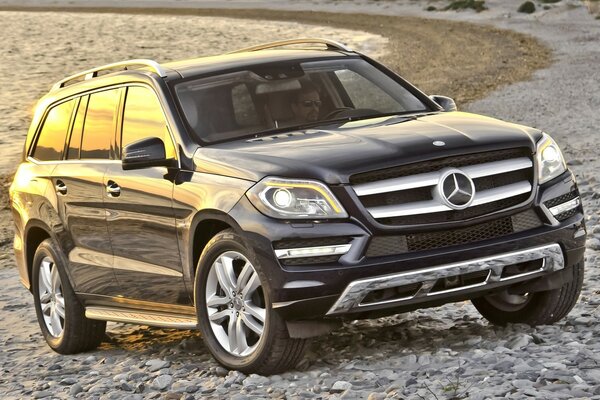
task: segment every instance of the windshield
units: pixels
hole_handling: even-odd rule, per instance
[[[177,84],[175,90],[186,119],[200,143],[212,143],[254,136],[275,131],[283,131],[306,127],[314,127],[334,121],[343,121],[389,115],[428,111],[427,107],[414,95],[396,81],[362,59],[351,59],[346,58],[334,60],[282,63],[254,66],[245,70],[187,81]]]

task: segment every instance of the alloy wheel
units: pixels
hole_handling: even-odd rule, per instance
[[[40,305],[45,325],[51,336],[58,338],[63,334],[65,321],[65,302],[63,294],[62,285],[58,269],[52,258],[47,256],[43,258],[40,264],[39,279],[39,293]]]
[[[219,343],[226,351],[235,356],[244,357],[253,353],[258,346],[263,336],[267,311],[261,282],[257,272],[247,258],[239,252],[233,251],[227,251],[218,256],[211,266],[206,283],[206,303],[211,329]]]

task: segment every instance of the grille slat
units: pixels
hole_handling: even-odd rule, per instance
[[[454,221],[480,216],[522,203],[529,198],[533,185],[533,163],[529,149],[523,148],[458,156],[412,164],[388,169],[355,175],[350,178],[354,190],[360,200],[372,217],[382,224],[400,225],[405,224],[419,224]],[[451,172],[448,168],[458,169],[472,179],[475,186],[475,191],[472,203],[465,210],[455,210],[444,203],[437,191],[441,180]]]

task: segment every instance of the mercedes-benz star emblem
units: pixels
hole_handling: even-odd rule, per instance
[[[473,180],[463,172],[457,169],[450,169],[443,172],[441,176],[437,187],[439,198],[444,204],[453,209],[460,210],[464,209],[470,206],[474,199],[475,193],[475,188]]]

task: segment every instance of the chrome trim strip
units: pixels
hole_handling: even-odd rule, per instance
[[[160,64],[153,60],[145,59],[133,59],[125,61],[108,64],[98,67],[77,73],[59,81],[52,86],[51,91],[55,91],[61,88],[70,81],[80,78],[84,78],[84,80],[88,80],[97,76],[98,72],[118,68],[126,69],[126,67],[137,66],[145,66],[150,68],[161,77],[166,77],[167,75],[166,71]]]
[[[338,314],[349,312],[360,312],[360,308],[386,304],[400,305],[404,302],[427,298],[446,293],[446,291],[431,293],[430,291],[438,279],[456,276],[479,271],[490,270],[488,277],[484,283],[465,287],[457,288],[456,292],[472,289],[477,286],[483,287],[489,284],[512,280],[527,275],[533,275],[542,272],[550,272],[564,269],[564,259],[562,251],[557,243],[543,246],[464,261],[411,271],[358,280],[351,282],[328,312],[327,315]],[[418,293],[409,298],[390,300],[363,304],[363,300],[371,291],[407,285],[415,283],[424,283]],[[504,267],[527,261],[540,260],[544,260],[543,266],[538,270],[506,278],[501,278]]]
[[[197,319],[191,316],[175,315],[171,315],[160,313],[155,313],[144,311],[132,310],[104,307],[86,307],[85,316],[90,319],[140,324],[161,327],[183,329],[195,329],[197,326]]]
[[[562,213],[573,209],[577,207],[581,204],[580,197],[577,197],[573,199],[553,207],[549,208],[549,210],[552,214],[552,215],[556,216]]]
[[[474,200],[471,206],[475,206],[492,202],[516,196],[522,194],[531,192],[532,186],[530,182],[526,181],[520,181],[507,185],[490,189],[476,193]]]
[[[379,206],[366,209],[375,219],[402,216],[423,214],[448,211],[453,211],[453,209],[435,200],[414,202],[396,205]],[[531,184],[527,181],[522,181],[511,184],[475,193],[475,197],[471,205],[471,207],[488,203],[511,197],[530,192],[532,188]]]
[[[352,245],[350,244],[345,244],[341,245],[332,245],[311,247],[280,249],[275,250],[275,254],[278,259],[288,259],[306,257],[314,257],[334,255],[342,255],[347,253],[350,249]]]
[[[321,44],[325,45],[329,48],[347,52],[353,52],[353,50],[343,44],[339,42],[327,39],[317,38],[307,38],[303,39],[296,39],[277,41],[244,48],[227,53],[225,54],[232,54],[244,52],[249,52],[263,50],[292,45],[305,44]]]
[[[458,168],[469,175],[472,179],[488,176],[496,175],[504,173],[511,172],[532,167],[533,163],[529,158],[525,157],[520,158],[498,161]]]
[[[431,172],[373,182],[355,185],[353,188],[358,197],[363,196],[417,188],[431,186],[438,184],[442,171]],[[519,158],[492,162],[458,168],[461,171],[465,173],[471,178],[477,178],[505,173],[532,167],[533,165],[532,161],[526,157]]]

